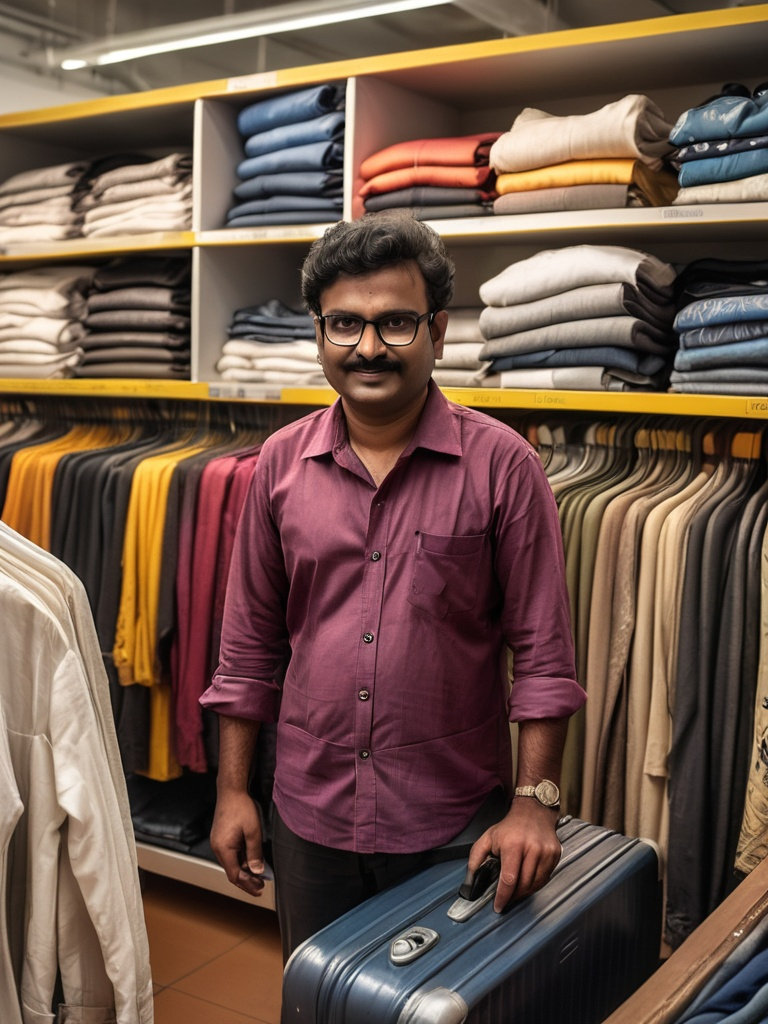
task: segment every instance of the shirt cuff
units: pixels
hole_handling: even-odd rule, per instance
[[[516,681],[513,686],[509,702],[509,720],[515,722],[538,719],[571,717],[586,701],[587,694],[580,684],[569,678],[538,677]]]
[[[258,680],[250,678],[215,675],[211,685],[198,700],[201,705],[220,714],[262,722],[276,722],[278,717],[281,693],[281,689],[275,681]]]

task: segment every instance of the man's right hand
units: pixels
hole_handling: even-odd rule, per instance
[[[248,793],[243,791],[218,795],[210,839],[213,850],[229,881],[254,897],[260,896],[264,887],[263,875],[265,870],[263,858],[261,821],[256,806]]]

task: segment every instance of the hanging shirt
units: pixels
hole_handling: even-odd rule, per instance
[[[240,523],[232,559],[222,635],[220,664],[201,703],[223,714],[267,722],[279,719],[274,799],[289,828],[310,841],[360,852],[406,852],[436,847],[458,833],[494,786],[511,782],[509,721],[568,716],[586,700],[575,674],[559,520],[553,496],[534,448],[507,425],[447,401],[432,383],[415,435],[378,489],[350,446],[340,401],[277,432],[264,443]],[[507,643],[514,651],[515,681],[508,696]],[[275,679],[291,655],[282,689]]]

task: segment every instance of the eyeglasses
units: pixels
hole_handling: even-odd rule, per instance
[[[426,320],[431,327],[436,312],[429,312],[418,316],[408,313],[391,313],[377,319],[369,320],[356,316],[344,314],[333,314],[315,317],[315,321],[321,324],[324,336],[332,344],[344,347],[354,347],[358,345],[368,324],[373,325],[380,340],[388,347],[400,347],[409,345],[415,340],[420,324]]]

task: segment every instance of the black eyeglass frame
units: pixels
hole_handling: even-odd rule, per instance
[[[360,332],[355,342],[342,342],[336,341],[329,336],[326,329],[326,320],[331,316],[337,316],[342,314],[319,315],[314,317],[315,322],[320,322],[323,336],[329,343],[338,347],[353,348],[360,344],[366,327],[371,324],[375,329],[378,338],[387,348],[397,348],[410,346],[415,341],[421,324],[426,320],[430,328],[438,311],[430,311],[417,317],[412,338],[407,342],[389,342],[382,335],[380,326],[381,322],[398,314],[390,313],[376,319],[367,319],[352,315],[348,318],[360,321]],[[412,314],[399,314],[409,316]]]

